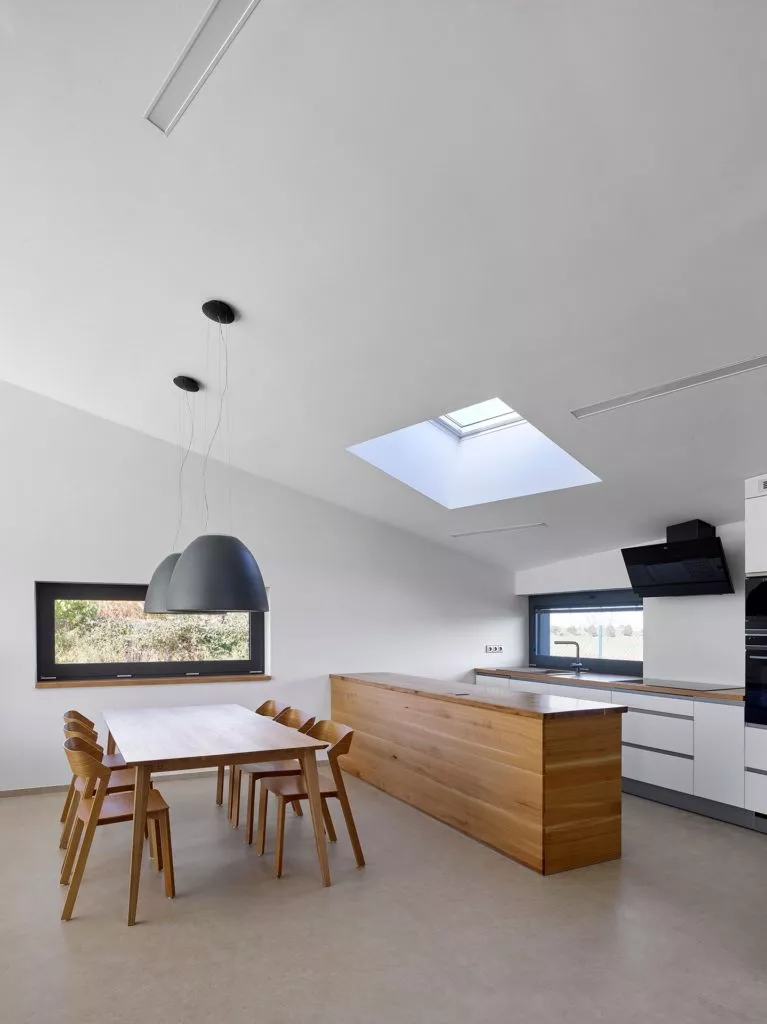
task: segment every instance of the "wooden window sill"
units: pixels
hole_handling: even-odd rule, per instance
[[[72,679],[38,680],[35,685],[38,689],[57,688],[100,687],[186,684],[205,683],[260,682],[272,680],[272,675],[262,674],[246,674],[242,675],[197,676],[112,678],[96,679]]]

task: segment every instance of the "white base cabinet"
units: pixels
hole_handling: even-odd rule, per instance
[[[627,705],[629,710],[623,717],[622,775],[627,778],[735,807],[767,813],[767,775],[743,770],[749,767],[767,773],[767,730],[745,726],[743,704],[620,690],[600,690],[575,684],[509,679],[510,691],[552,694],[602,702]],[[751,500],[765,509],[765,538],[767,534],[767,497]],[[489,680],[477,672],[477,683],[481,686]],[[762,566],[767,573],[767,545]]]
[[[744,763],[745,749],[744,706],[732,706],[703,701],[694,701],[694,795],[737,807],[744,807],[744,774],[741,767]]]
[[[693,793],[693,759],[624,745],[622,753],[623,766],[622,773],[624,777],[656,786],[688,794]]]

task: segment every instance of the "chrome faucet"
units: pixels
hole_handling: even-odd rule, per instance
[[[576,677],[580,677],[581,671],[585,668],[580,659],[580,647],[578,642],[572,641],[554,641],[555,645],[559,646],[566,645],[571,645],[576,647],[576,659],[571,666],[574,669]]]

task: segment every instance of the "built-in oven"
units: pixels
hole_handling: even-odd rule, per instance
[[[746,680],[745,719],[747,723],[754,724],[767,725],[767,575],[746,578],[746,633],[745,670]]]

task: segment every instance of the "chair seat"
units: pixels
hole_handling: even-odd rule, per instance
[[[124,769],[112,772],[108,782],[107,789],[108,793],[112,793],[134,789],[135,779],[135,775],[133,769]],[[78,776],[75,780],[75,788],[82,794],[84,787],[84,780]]]
[[[288,800],[295,799],[304,799],[308,797],[303,776],[294,776],[292,777],[276,777],[263,779],[262,784],[267,790]],[[337,796],[338,790],[334,781],[320,775],[319,780],[320,795],[324,797]]]
[[[257,777],[266,777],[271,776],[280,777],[301,775],[301,769],[300,764],[296,759],[290,760],[271,762],[264,762],[239,766],[244,773],[252,774]]]
[[[133,814],[134,794],[126,792],[106,794],[98,821],[99,825],[133,820]],[[168,811],[168,805],[157,789],[151,789],[148,794],[147,814],[150,818]],[[78,815],[83,821],[87,821],[88,815],[93,798],[82,798],[78,807]]]
[[[125,768],[126,763],[122,754],[118,752],[113,754],[106,754],[103,756],[102,763],[107,767],[114,769],[120,769]]]

